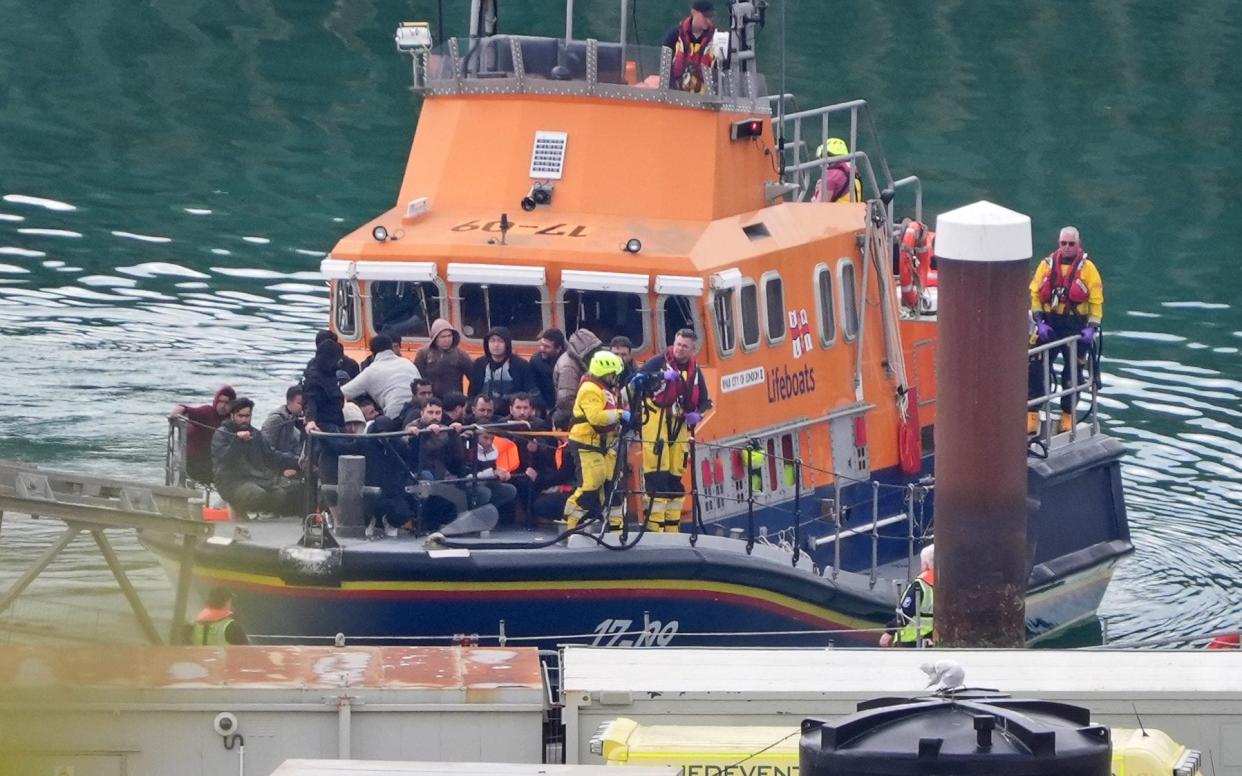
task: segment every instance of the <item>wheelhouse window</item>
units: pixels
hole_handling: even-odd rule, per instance
[[[343,339],[354,339],[358,336],[357,315],[357,288],[354,280],[336,280],[333,284],[333,318],[337,335]]]
[[[602,342],[607,343],[615,336],[624,335],[630,339],[636,352],[647,348],[647,312],[644,308],[644,298],[638,294],[609,291],[566,289],[562,291],[563,316],[565,331],[571,333],[580,328],[587,328],[598,336]]]
[[[676,295],[661,296],[657,304],[660,324],[660,347],[665,348],[672,345],[676,332],[682,329],[690,329],[701,335],[695,304],[695,297]]]
[[[758,346],[760,339],[759,308],[757,286],[752,282],[747,281],[740,288],[741,326],[741,332],[742,346],[744,350],[753,350]]]
[[[767,340],[772,344],[784,339],[786,328],[783,292],[783,283],[779,275],[775,273],[767,273],[763,278],[765,304]]]
[[[857,336],[859,319],[855,269],[853,263],[845,260],[840,266],[843,321],[842,325],[845,338],[850,341]]]
[[[369,283],[369,294],[371,314],[371,324],[373,332],[406,337],[429,337],[431,323],[437,318],[443,317],[441,288],[432,281],[392,281],[376,280]]]
[[[833,297],[833,278],[827,264],[819,264],[815,270],[815,287],[819,321],[819,335],[822,346],[827,347],[835,341],[836,333],[835,311]]]
[[[713,296],[713,307],[718,347],[721,355],[728,355],[734,352],[736,347],[734,289],[727,288],[716,290]]]
[[[462,335],[468,338],[480,339],[492,328],[499,326],[507,327],[513,340],[534,342],[545,327],[544,294],[542,287],[524,285],[461,283],[459,289],[461,309]]]

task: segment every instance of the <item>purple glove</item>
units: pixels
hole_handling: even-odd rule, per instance
[[[698,412],[692,411],[685,415],[685,420],[689,426],[696,426],[702,421],[702,414]]]
[[[679,376],[679,372],[671,366],[667,366],[662,372],[662,376],[665,381],[671,382],[677,380]]]
[[[1052,327],[1044,321],[1041,320],[1036,322],[1036,332],[1038,341],[1043,342],[1048,342],[1052,340],[1054,336],[1054,332]]]
[[[1093,345],[1098,331],[1097,327],[1093,324],[1082,329],[1080,337],[1082,344],[1089,348]]]

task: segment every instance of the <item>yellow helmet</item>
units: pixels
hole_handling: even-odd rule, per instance
[[[843,156],[849,153],[849,149],[847,144],[842,138],[832,137],[827,139],[816,149],[816,158]]]
[[[624,366],[622,359],[611,351],[601,350],[595,353],[591,360],[588,371],[593,376],[601,379],[618,376],[622,373]]]

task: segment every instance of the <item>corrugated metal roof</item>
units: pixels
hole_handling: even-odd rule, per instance
[[[474,691],[521,688],[543,691],[537,650],[530,648],[515,649],[471,647],[321,647],[305,646],[155,647],[98,645],[87,647],[0,647],[0,687],[15,689],[60,688],[270,688],[275,689],[356,688],[415,689]]]

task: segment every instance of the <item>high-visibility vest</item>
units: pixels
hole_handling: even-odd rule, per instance
[[[934,607],[934,577],[930,571],[923,571],[913,583],[917,587],[918,601],[918,616],[908,620],[905,626],[898,632],[896,639],[897,643],[914,645],[923,640],[931,637],[934,627],[933,621]]]
[[[227,646],[226,633],[227,628],[234,620],[232,611],[216,609],[204,608],[198,615],[191,629],[190,643],[194,646]]]

